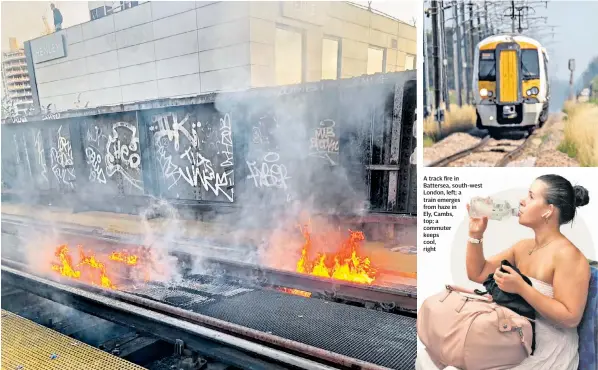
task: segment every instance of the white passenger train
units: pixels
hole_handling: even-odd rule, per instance
[[[478,128],[488,129],[491,136],[495,136],[504,130],[526,130],[530,132],[544,124],[548,118],[550,95],[550,83],[548,79],[548,68],[549,60],[547,51],[538,41],[526,36],[504,34],[489,37],[481,41],[475,48],[473,75],[473,88]]]

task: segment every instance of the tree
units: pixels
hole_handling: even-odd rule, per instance
[[[17,108],[13,100],[8,97],[5,95],[2,100],[1,104],[2,110],[2,117],[4,118],[17,116]]]
[[[586,69],[581,75],[577,82],[576,90],[580,90],[584,88],[589,87],[592,81],[598,77],[598,56],[596,56],[591,61]],[[594,90],[598,87],[594,86]]]

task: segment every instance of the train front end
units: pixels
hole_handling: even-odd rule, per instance
[[[548,106],[546,97],[548,85],[545,77],[546,63],[539,63],[545,59],[545,53],[535,40],[506,36],[494,36],[481,41],[476,48],[474,68],[474,99],[476,107],[478,128],[489,130],[491,134],[506,130],[527,130],[531,132],[534,128],[541,126],[546,119]]]

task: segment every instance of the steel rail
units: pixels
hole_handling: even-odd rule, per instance
[[[528,140],[529,136],[523,142],[522,144],[521,144],[513,150],[509,152],[503,157],[495,164],[495,167],[506,167],[511,160],[517,155],[523,151],[529,141]]]
[[[437,160],[433,162],[428,164],[427,167],[443,167],[450,163],[451,163],[472,153],[478,150],[487,145],[491,137],[488,135],[483,138],[480,142],[470,147],[450,155]]]
[[[146,310],[152,319],[165,322],[172,320],[180,321],[174,327],[183,330],[191,323],[219,329],[264,343],[280,347],[345,367],[375,370],[388,369],[378,365],[277,336],[190,311],[119,291],[109,290],[78,283],[66,285],[32,275],[19,269],[26,265],[16,262],[2,259],[2,279],[5,279],[5,272],[18,277],[20,282],[17,286],[23,289],[52,300],[52,294],[43,290],[61,290],[106,304],[129,312],[143,314]],[[193,333],[262,355],[279,360],[288,364],[310,369],[331,369],[330,367],[316,363],[307,359],[297,357],[286,352],[278,351],[270,347],[262,346],[234,336],[202,326],[202,330],[192,331]],[[33,281],[44,287],[41,289],[31,288],[27,281]]]
[[[491,137],[487,136],[481,141],[473,146],[428,164],[428,167],[443,167],[457,160],[465,157],[476,152],[485,147],[488,143]],[[509,152],[498,161],[493,167],[506,167],[507,164],[524,149],[529,141],[531,135],[526,137],[524,141],[513,150]]]
[[[327,279],[259,266],[254,264],[203,256],[183,250],[172,253],[179,257],[200,258],[206,269],[222,270],[230,277],[241,279],[249,285],[262,287],[267,286],[279,286],[308,291],[312,293],[317,293],[334,298],[379,303],[396,307],[410,313],[417,309],[417,292],[411,287],[406,285],[404,289],[398,288],[389,288],[377,286],[359,285],[341,281]],[[66,229],[65,233],[117,243],[131,243],[131,240],[121,240],[117,237],[106,239],[96,232],[81,227],[74,229]],[[32,226],[22,221],[14,222],[9,216],[7,220],[3,214],[2,223],[18,224],[24,227]],[[39,222],[32,222],[31,225],[51,227],[59,231],[63,230],[56,224],[47,224]],[[142,243],[141,238],[137,240]]]

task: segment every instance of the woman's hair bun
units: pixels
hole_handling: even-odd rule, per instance
[[[584,206],[588,204],[589,202],[589,193],[587,189],[586,189],[582,186],[577,185],[573,187],[573,189],[575,193],[575,206],[578,207]]]

